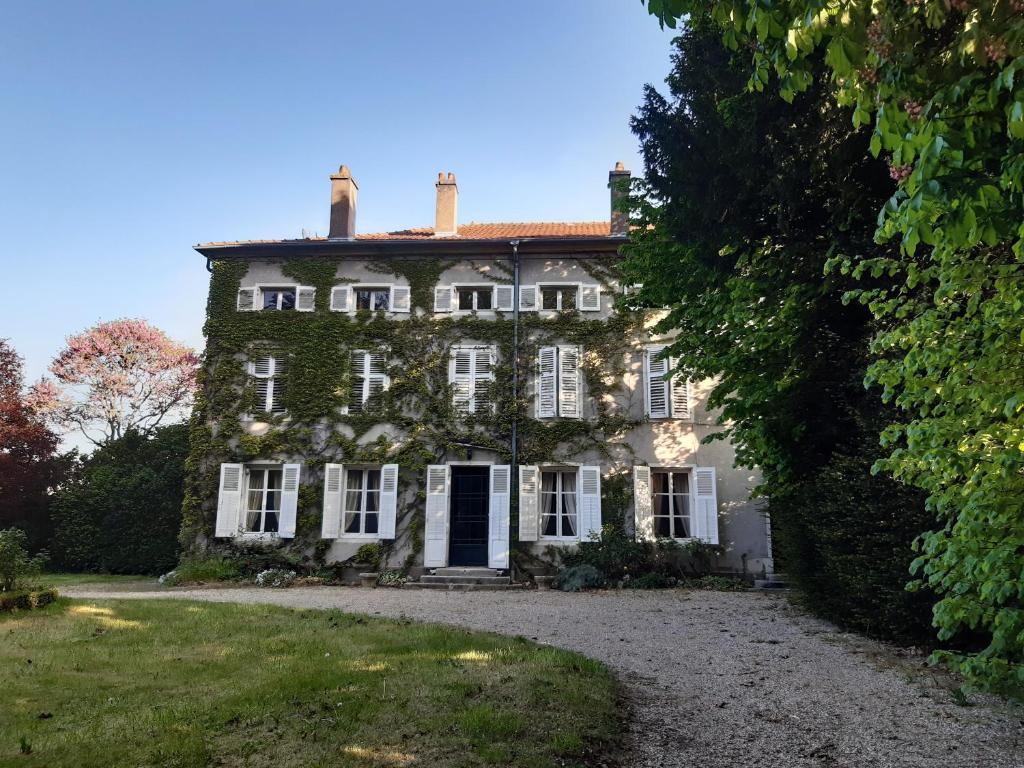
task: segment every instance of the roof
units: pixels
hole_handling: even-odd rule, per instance
[[[453,241],[482,241],[491,240],[500,241],[519,238],[607,238],[611,236],[609,220],[588,222],[557,222],[469,223],[460,225],[457,234],[435,237],[433,227],[413,228],[389,232],[356,234],[356,241],[432,241],[436,242]],[[328,242],[323,236],[285,240],[256,240],[201,243],[198,248],[313,242]]]

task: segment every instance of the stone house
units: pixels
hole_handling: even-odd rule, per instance
[[[630,174],[619,163],[609,175],[612,205],[609,220],[595,222],[458,224],[456,177],[438,174],[434,226],[372,234],[356,232],[357,183],[344,165],[331,178],[330,235],[291,240],[221,242],[198,245],[211,273],[202,390],[192,422],[192,447],[182,540],[197,548],[285,549],[323,563],[346,561],[365,543],[382,542],[388,566],[416,573],[445,566],[538,569],[551,562],[552,548],[573,546],[613,523],[642,539],[701,540],[713,546],[716,570],[757,574],[772,570],[768,522],[762,508],[748,497],[757,473],[732,466],[735,455],[728,441],[701,442],[717,428],[705,402],[710,383],[671,376],[672,362],[661,354],[668,339],[652,331],[660,312],[632,306],[616,269],[629,226],[614,204]]]

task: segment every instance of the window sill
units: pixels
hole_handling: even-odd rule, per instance
[[[271,533],[239,532],[233,537],[237,540],[254,541],[275,541],[280,540],[280,536],[278,532]]]
[[[360,534],[352,533],[343,533],[338,536],[336,540],[341,541],[375,541],[382,540],[378,533],[364,533]]]
[[[539,537],[539,541],[546,542],[568,544],[575,544],[580,542],[580,538],[577,536],[572,536],[568,537],[564,536],[559,537],[557,536],[542,536]]]

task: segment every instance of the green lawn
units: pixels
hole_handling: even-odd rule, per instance
[[[58,768],[62,766],[267,766],[530,766],[584,766],[612,748],[621,726],[614,679],[601,664],[569,652],[539,646],[520,639],[340,613],[172,600],[60,601],[43,610],[0,617],[0,765]]]
[[[74,587],[90,589],[114,590],[121,589],[158,589],[162,588],[156,577],[139,575],[122,575],[83,573],[45,573],[37,577],[32,577],[32,582],[43,586],[66,587]]]

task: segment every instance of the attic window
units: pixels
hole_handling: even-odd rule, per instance
[[[487,310],[492,309],[493,288],[489,286],[485,287],[456,287],[456,291],[459,310]]]
[[[296,290],[294,286],[276,288],[274,287],[262,288],[260,292],[262,299],[262,308],[265,310],[295,310]]]
[[[388,311],[390,307],[390,288],[386,287],[363,287],[361,286],[353,289],[355,300],[356,310]]]
[[[542,286],[540,290],[541,294],[541,308],[544,310],[568,310],[577,308],[577,286],[573,285],[571,286]]]

